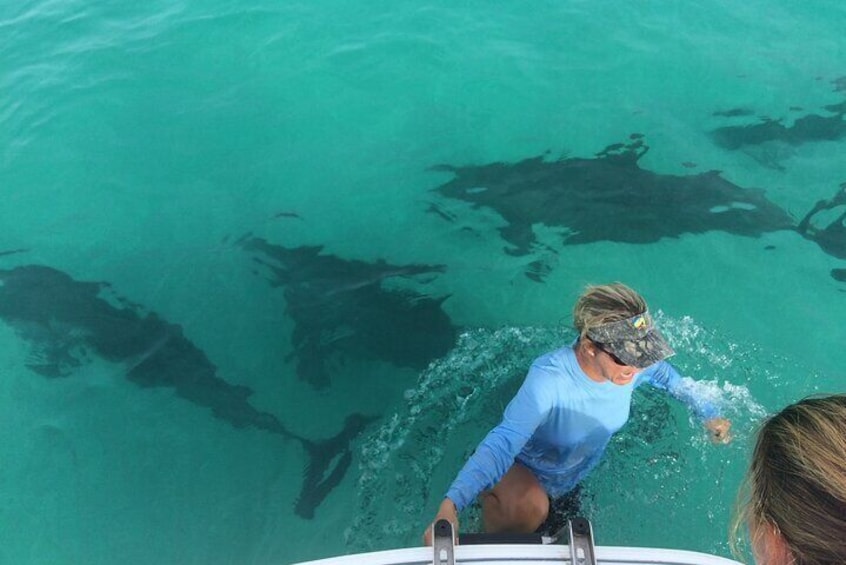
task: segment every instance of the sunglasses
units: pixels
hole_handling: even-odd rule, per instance
[[[623,362],[620,358],[606,348],[606,346],[600,343],[594,341],[593,342],[597,349],[598,349],[610,357],[614,363],[620,366],[627,366],[627,363]]]

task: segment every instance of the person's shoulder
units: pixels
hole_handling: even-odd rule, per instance
[[[568,364],[574,357],[574,351],[572,347],[568,345],[543,354],[538,357],[533,361],[532,366],[545,367],[558,367]]]
[[[546,353],[535,359],[531,366],[530,375],[545,376],[559,375],[563,373],[570,373],[572,364],[575,362],[575,355],[573,349],[569,346],[565,346],[558,349]]]

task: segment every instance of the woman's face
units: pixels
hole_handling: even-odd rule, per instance
[[[750,522],[749,527],[753,555],[756,565],[792,565],[794,561],[790,552],[786,544],[777,527],[769,523],[757,524]]]
[[[596,359],[602,376],[607,380],[617,385],[628,385],[642,369],[626,365],[615,356],[601,347],[596,347]]]

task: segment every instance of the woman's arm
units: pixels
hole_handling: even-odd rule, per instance
[[[520,389],[505,409],[502,421],[487,434],[466,463],[448,490],[446,497],[453,502],[458,511],[462,510],[482,491],[493,487],[505,474],[513,464],[516,457],[537,428],[546,418],[552,408],[552,396],[550,386],[554,383],[547,369],[533,366]]]
[[[691,378],[681,376],[675,368],[668,361],[662,361],[644,370],[638,382],[638,386],[645,381],[657,388],[665,391],[688,406],[706,426],[713,441],[720,443],[728,443],[731,439],[730,428],[732,423],[723,417],[718,395],[713,394],[713,390]]]

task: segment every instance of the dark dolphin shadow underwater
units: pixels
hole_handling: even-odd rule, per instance
[[[840,184],[838,190],[831,198],[818,201],[799,223],[797,230],[801,235],[814,242],[827,254],[840,259],[846,259],[846,182]],[[831,277],[840,282],[846,282],[846,268],[835,268],[830,271]]]
[[[434,189],[439,195],[495,210],[508,224],[498,230],[508,244],[506,251],[513,255],[525,255],[541,248],[533,228],[541,224],[560,231],[563,245],[572,245],[608,241],[641,244],[656,242],[663,238],[714,231],[722,231],[743,236],[756,237],[766,232],[794,228],[794,222],[788,214],[765,197],[762,190],[741,188],[722,177],[718,170],[692,175],[660,174],[641,168],[638,162],[648,150],[640,134],[632,134],[628,142],[611,145],[592,158],[565,158],[550,161],[540,156],[513,163],[497,163],[475,166],[439,166],[432,169],[454,173],[454,178]],[[538,281],[547,271],[534,264],[526,275]]]
[[[246,251],[252,254],[257,267],[256,274],[267,279],[273,287],[282,287],[286,303],[286,313],[293,319],[295,326],[291,339],[299,377],[319,389],[330,384],[330,361],[339,358],[376,358],[398,366],[421,370],[433,360],[444,356],[455,345],[457,330],[441,306],[448,296],[432,297],[408,289],[386,285],[399,279],[415,279],[423,283],[446,270],[442,265],[392,265],[383,260],[372,262],[346,259],[323,252],[322,247],[300,247],[292,248],[270,243],[264,239],[247,235],[237,242]]]
[[[752,116],[755,122],[719,127],[709,133],[716,144],[728,150],[742,150],[766,166],[780,170],[785,170],[777,158],[785,154],[772,146],[796,146],[808,143],[824,141],[838,141],[846,138],[846,98],[840,102],[824,106],[822,113],[808,113],[789,122],[783,118],[755,117],[755,111],[743,109],[715,112],[714,115],[726,118],[740,118],[745,121]],[[818,201],[796,226],[796,230],[805,238],[816,243],[826,254],[846,260],[846,183],[842,183],[833,197]],[[846,94],[846,75],[831,81],[833,92],[842,95]],[[835,280],[846,283],[846,269],[832,269],[830,273]],[[791,107],[791,111],[803,111],[798,107]]]
[[[839,188],[832,198],[818,201],[799,223],[797,229],[802,235],[818,244],[825,253],[841,259],[846,259],[846,182],[840,184]],[[817,216],[822,217],[826,212],[834,215],[829,224],[820,226],[815,220]]]
[[[807,143],[826,141],[836,141],[846,138],[846,100],[837,103],[824,106],[821,113],[806,113],[794,119],[783,117],[756,116],[755,112],[749,109],[737,109],[714,112],[714,115],[739,123],[719,127],[711,131],[710,135],[715,144],[725,149],[735,151],[740,150],[757,160],[763,165],[778,170],[785,170],[781,162],[788,153],[773,146],[780,143],[782,147],[797,146]],[[832,81],[833,91],[839,93],[846,93],[846,75]],[[798,107],[791,107],[790,112],[799,112],[803,110]]]
[[[295,512],[303,518],[312,518],[315,510],[345,475],[352,458],[351,443],[374,418],[358,414],[348,415],[343,429],[333,437],[320,440],[308,439],[291,432],[272,414],[257,410],[247,401],[253,391],[245,386],[230,384],[217,376],[217,369],[202,351],[183,335],[182,328],[113,293],[108,283],[76,281],[64,272],[45,266],[29,265],[0,271],[0,317],[32,346],[26,367],[46,377],[53,378],[68,377],[93,355],[126,366],[126,378],[142,388],[163,387],[173,389],[178,396],[195,405],[210,409],[213,415],[236,428],[253,428],[277,434],[300,443],[308,455],[301,489],[295,505]]]
[[[829,115],[808,114],[796,119],[789,125],[785,125],[785,119],[764,117],[758,119],[756,123],[720,127],[711,132],[714,143],[726,149],[735,150],[752,145],[757,145],[772,141],[778,141],[792,145],[798,145],[815,141],[834,141],[846,137],[846,122],[843,117],[846,112],[846,101],[824,107]]]

